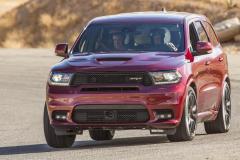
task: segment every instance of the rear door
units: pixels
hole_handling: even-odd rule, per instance
[[[204,64],[207,70],[206,76],[198,80],[199,84],[201,84],[199,90],[199,99],[200,103],[199,105],[203,107],[203,112],[209,111],[216,107],[217,106],[216,102],[218,101],[219,95],[218,97],[219,91],[219,85],[216,81],[218,78],[215,77],[215,75],[213,75],[213,71],[215,60],[214,56],[216,51],[214,48],[213,51],[207,54],[200,55],[198,52],[198,56],[205,57],[205,61]],[[196,29],[199,41],[208,42],[210,42],[210,40],[206,31],[204,27],[202,22],[200,20],[194,22],[194,25]]]
[[[210,70],[209,70],[211,78],[212,85],[215,89],[217,91],[213,92],[216,93],[212,96],[216,97],[214,99],[215,102],[212,109],[217,109],[213,107],[215,107],[219,106],[221,95],[222,82],[223,82],[225,74],[225,66],[226,58],[227,58],[222,49],[222,48],[210,23],[206,21],[202,21],[202,23],[208,35],[209,40],[213,47],[212,53],[210,54],[211,58]]]

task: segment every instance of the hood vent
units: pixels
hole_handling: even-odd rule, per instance
[[[131,58],[123,57],[110,57],[108,58],[97,58],[96,60],[100,62],[101,61],[127,61],[131,60]]]

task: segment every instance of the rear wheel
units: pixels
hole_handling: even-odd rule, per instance
[[[108,140],[112,140],[113,136],[114,138],[115,130],[111,130],[95,129],[91,129],[93,130],[89,130],[89,134],[92,139],[98,141]]]
[[[56,135],[54,128],[50,125],[50,123],[49,119],[46,105],[45,104],[44,113],[44,128],[45,138],[47,142],[48,145],[55,148],[64,148],[71,147],[75,140],[76,135]]]
[[[180,124],[179,125],[176,129],[176,130],[175,134],[171,135],[167,135],[167,138],[171,141],[175,141],[173,142],[180,141],[186,141],[194,139],[197,122],[196,120],[197,114],[197,110],[196,95],[194,89],[191,87],[189,87],[187,96],[186,96],[184,109],[183,112]]]
[[[229,84],[226,81],[224,84],[222,96],[221,105],[219,109],[217,117],[214,121],[206,122],[204,124],[205,129],[206,133],[210,134],[217,133],[223,133],[228,132],[230,127],[231,111],[231,92]]]

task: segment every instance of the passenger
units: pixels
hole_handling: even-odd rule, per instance
[[[164,40],[165,36],[165,32],[166,33],[164,29],[155,29],[153,30],[152,30],[150,34],[152,42],[151,50],[156,51],[170,51],[170,49],[167,44],[165,44]]]

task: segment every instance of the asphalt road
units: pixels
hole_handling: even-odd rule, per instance
[[[98,142],[92,141],[89,137],[88,132],[78,136],[73,148],[67,149],[53,149],[47,146],[44,137],[42,120],[45,95],[45,84],[51,64],[52,65],[60,60],[61,58],[55,57],[52,50],[42,49],[23,49],[19,50],[15,49],[0,49],[0,159],[58,159],[87,159],[92,160],[96,159],[111,160],[123,159],[134,160],[146,159],[148,160],[155,159],[163,160],[167,159],[182,160],[213,160],[240,160],[240,101],[239,103],[240,96],[240,55],[229,55],[229,65],[231,73],[232,91],[232,120],[230,132],[226,134],[222,134],[208,135],[204,132],[202,124],[199,124],[196,137],[192,142],[185,142],[171,143],[162,135],[150,135],[148,130],[117,131],[114,140],[110,141]]]

